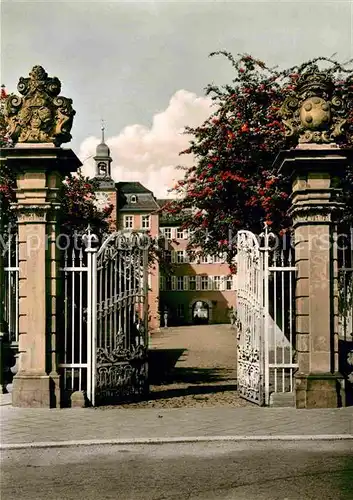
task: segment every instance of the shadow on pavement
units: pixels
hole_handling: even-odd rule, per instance
[[[222,368],[176,367],[177,363],[187,351],[186,349],[158,349],[149,351],[149,382],[155,389],[149,393],[148,400],[166,399],[189,395],[196,395],[209,394],[228,391],[237,391],[236,381],[233,370]],[[158,386],[163,386],[159,391]],[[180,385],[180,387],[174,386]]]
[[[150,350],[148,355],[149,359],[149,380],[151,384],[164,383],[169,376],[172,371],[175,367],[176,363],[187,350],[185,349],[157,349],[155,350]]]

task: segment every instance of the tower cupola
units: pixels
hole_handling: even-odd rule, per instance
[[[107,178],[111,179],[111,165],[112,159],[110,155],[110,150],[105,142],[104,133],[105,129],[104,124],[102,121],[101,134],[101,143],[97,146],[96,150],[96,154],[94,158],[96,165],[96,173],[95,177],[100,178]]]

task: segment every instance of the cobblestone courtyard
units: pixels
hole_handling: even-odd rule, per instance
[[[133,408],[167,408],[190,407],[237,407],[254,406],[240,398],[236,390],[236,337],[235,330],[231,329],[229,325],[203,325],[162,329],[152,335],[150,343],[150,369],[151,391],[149,400],[119,406]]]

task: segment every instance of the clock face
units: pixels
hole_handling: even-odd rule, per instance
[[[98,210],[101,210],[108,205],[109,201],[109,197],[107,193],[102,192],[98,192],[97,194],[96,192],[96,199],[94,203]]]

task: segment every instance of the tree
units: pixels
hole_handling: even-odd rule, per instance
[[[271,69],[263,62],[248,55],[242,55],[236,60],[230,53],[221,51],[210,56],[221,54],[229,60],[236,72],[232,83],[223,86],[207,85],[206,92],[214,101],[215,111],[200,127],[194,128],[187,127],[185,132],[193,136],[189,146],[182,154],[192,154],[195,159],[194,167],[186,168],[184,178],[172,189],[177,198],[165,207],[167,211],[182,218],[183,227],[191,229],[190,249],[201,248],[204,253],[226,252],[230,263],[235,253],[235,246],[229,244],[239,229],[249,229],[256,233],[262,232],[264,221],[276,231],[283,233],[290,228],[290,221],[287,215],[291,185],[289,178],[274,170],[273,163],[279,150],[293,148],[297,143],[286,135],[279,111],[286,97],[292,95],[295,83],[301,74],[315,64],[324,64],[328,73],[335,82],[337,91],[348,100],[347,123],[351,138],[353,137],[352,70],[347,68],[351,62],[341,64],[329,58],[319,58],[286,70]],[[347,204],[346,219],[352,221],[352,167],[342,181],[345,192],[345,200]],[[341,146],[353,147],[352,141]]]
[[[83,175],[80,170],[76,175],[70,175],[66,177],[59,195],[59,201],[61,205],[61,209],[59,213],[59,220],[62,231],[69,235],[74,232],[83,233],[86,229],[89,223],[93,231],[98,235],[108,232],[110,227],[109,219],[113,210],[113,205],[109,205],[102,211],[95,206],[97,185],[96,182]],[[0,196],[2,196],[2,218],[6,226],[9,222],[15,224],[15,217],[10,207],[12,202],[16,200],[15,193],[16,181],[14,173],[10,171],[6,164],[3,160],[0,165]],[[12,143],[8,138],[6,134],[6,125],[3,113],[4,105],[7,98],[7,94],[4,86],[2,85],[0,95],[0,147],[12,147]]]

